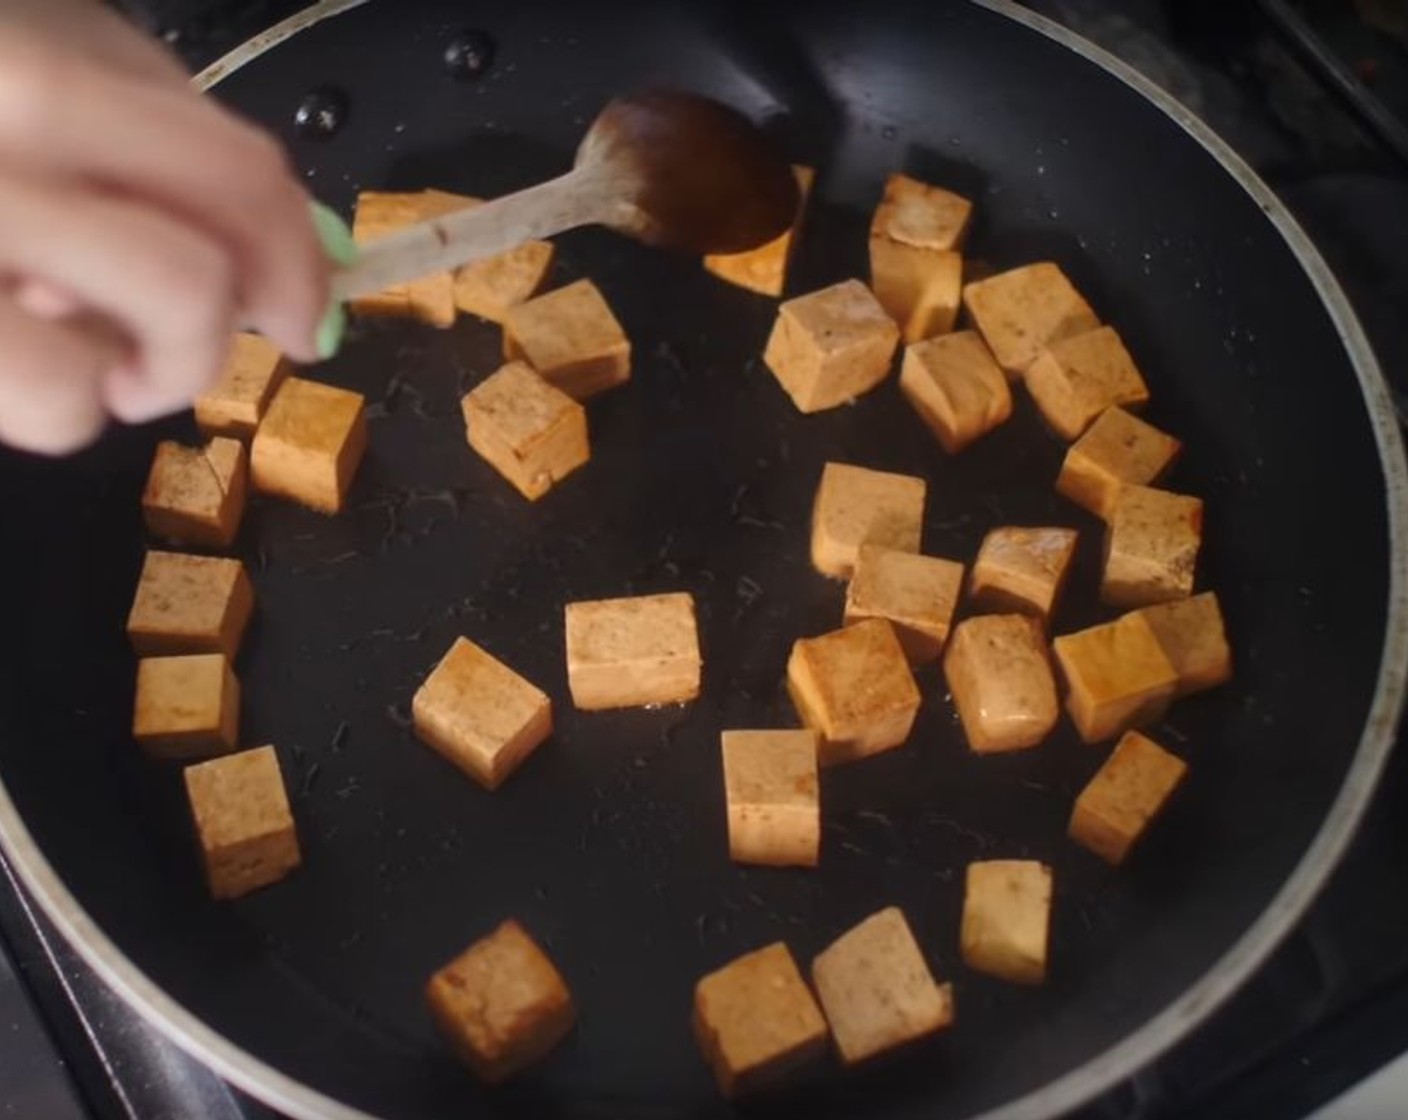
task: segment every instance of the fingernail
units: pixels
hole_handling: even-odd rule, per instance
[[[335,264],[349,267],[358,258],[358,248],[348,226],[336,212],[316,199],[311,199],[310,206],[312,221],[325,253]]]
[[[328,308],[318,328],[316,339],[317,351],[320,360],[327,360],[337,353],[343,340],[347,324],[347,316],[345,306],[339,302],[333,302]]]

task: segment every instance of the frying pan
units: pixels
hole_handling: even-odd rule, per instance
[[[221,1073],[295,1117],[711,1117],[735,1114],[716,1095],[687,1029],[693,982],[740,952],[784,938],[802,960],[881,905],[903,906],[939,975],[957,983],[958,1023],[944,1038],[847,1077],[834,1070],[743,1113],[941,1117],[1054,1115],[1126,1076],[1195,1025],[1255,967],[1305,906],[1347,842],[1390,746],[1405,677],[1404,460],[1382,381],[1355,319],[1320,258],[1269,191],[1194,118],[1123,66],[1062,30],[1006,4],[638,4],[388,2],[326,5],[206,73],[219,97],[282,132],[316,193],[346,210],[358,188],[439,187],[490,196],[559,172],[595,110],[618,90],[664,81],[724,98],[763,121],[789,156],[821,168],[792,291],[864,273],[865,224],[885,173],[902,168],[978,200],[971,252],[996,267],[1058,259],[1140,360],[1153,390],[1152,418],[1189,445],[1170,486],[1208,501],[1201,584],[1221,593],[1238,661],[1233,685],[1179,704],[1152,733],[1191,762],[1188,787],[1127,868],[1111,871],[1062,836],[1072,799],[1106,755],[1063,729],[1037,751],[985,759],[967,754],[934,668],[920,672],[926,707],[907,747],[824,775],[823,861],[815,873],[738,868],[726,860],[717,736],[721,728],[791,723],[780,678],[791,641],[837,625],[841,594],[806,563],[808,501],[827,458],[927,476],[926,550],[970,561],[985,529],[999,523],[1076,525],[1083,541],[1057,632],[1095,622],[1099,527],[1051,492],[1062,451],[1023,400],[1013,421],[959,458],[944,458],[890,383],[852,407],[800,418],[758,361],[775,305],[713,280],[696,265],[590,230],[562,238],[554,282],[593,276],[634,338],[635,382],[591,405],[594,461],[535,506],[523,502],[464,446],[457,399],[498,363],[497,332],[469,320],[442,334],[404,323],[366,323],[316,376],[366,393],[372,444],[343,517],[255,501],[237,546],[256,582],[260,610],[241,659],[245,742],[278,744],[307,860],[290,880],[227,906],[206,898],[176,774],[144,763],[128,735],[134,667],[122,627],[144,548],[137,499],[155,438],[191,434],[187,421],[117,434],[78,460],[1,462],[0,579],[8,630],[0,689],[0,837],[31,890],[84,954],[137,1007]],[[574,987],[582,1022],[559,1052],[508,1088],[484,1091],[435,1042],[420,996],[428,972],[510,914],[540,936]],[[678,710],[577,714],[566,698],[560,610],[571,599],[678,589],[697,596],[706,662],[703,698]],[[469,634],[559,698],[557,733],[503,789],[487,795],[413,740],[406,715],[418,682],[459,633]],[[1056,875],[1052,976],[1041,990],[1019,990],[964,972],[955,945],[965,863],[996,855],[1050,860]],[[322,83],[344,88],[352,106],[342,131],[320,143],[293,135],[298,99]],[[495,38],[496,63],[477,83],[451,81],[438,60],[466,19]]]

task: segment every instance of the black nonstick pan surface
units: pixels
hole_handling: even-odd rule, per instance
[[[345,515],[331,520],[276,502],[254,501],[237,548],[255,580],[259,612],[240,659],[245,744],[276,743],[294,801],[306,865],[288,880],[232,905],[211,903],[201,881],[178,775],[144,762],[128,734],[135,665],[122,629],[145,545],[137,500],[156,438],[193,434],[187,420],[120,434],[71,462],[0,460],[0,594],[8,636],[0,653],[0,837],[45,907],[119,989],[219,1070],[296,1116],[728,1117],[688,1031],[694,981],[741,952],[784,938],[802,961],[881,905],[902,905],[940,977],[956,983],[957,1026],[909,1054],[850,1076],[830,1066],[791,1093],[737,1109],[744,1115],[934,1117],[1054,1115],[1131,1071],[1206,1015],[1292,923],[1348,837],[1388,748],[1404,681],[1403,457],[1373,360],[1337,287],[1271,196],[1187,116],[1111,64],[1005,8],[968,4],[562,4],[380,0],[318,22],[224,73],[213,94],[281,132],[315,193],[347,213],[357,189],[429,187],[493,196],[563,171],[594,112],[616,92],[662,81],[720,97],[761,120],[790,157],[819,167],[819,184],[788,288],[797,293],[865,272],[865,229],[885,174],[900,169],[969,194],[979,206],[969,252],[993,268],[1056,259],[1130,345],[1154,392],[1149,417],[1188,444],[1169,486],[1208,501],[1200,585],[1220,592],[1238,661],[1233,685],[1178,704],[1152,734],[1192,764],[1188,786],[1127,868],[1115,872],[1063,838],[1073,797],[1106,756],[1063,727],[1042,748],[1003,758],[968,755],[935,666],[919,673],[926,706],[906,747],[823,775],[823,862],[814,873],[740,868],[727,861],[718,743],[721,728],[793,724],[781,679],[791,641],[839,624],[842,592],[807,564],[807,515],[823,462],[832,458],[929,478],[925,551],[970,562],[985,529],[1001,523],[1073,525],[1082,531],[1078,565],[1055,631],[1096,622],[1100,527],[1051,490],[1063,451],[1023,398],[1013,421],[957,459],[945,457],[890,382],[852,406],[802,418],[759,362],[776,303],[727,286],[683,260],[593,230],[562,237],[553,283],[593,277],[634,339],[634,382],[590,404],[593,462],[532,506],[465,446],[458,398],[499,363],[498,330],[466,318],[448,333],[392,321],[356,324],[343,354],[310,374],[368,395],[372,441]],[[421,996],[427,974],[509,915],[541,938],[575,990],[580,1027],[550,1059],[508,1087],[486,1092],[436,1042]],[[706,660],[703,697],[687,709],[575,713],[566,695],[561,608],[569,600],[668,590],[695,594]],[[481,642],[556,698],[557,732],[499,792],[486,794],[413,738],[409,699],[457,634]],[[965,972],[956,951],[964,867],[972,858],[1047,859],[1057,880],[1051,979],[1041,990],[1020,990]],[[297,135],[294,107],[320,85],[347,93],[346,124],[329,140]],[[448,41],[471,27],[493,37],[493,65],[475,82],[452,80],[440,61]]]

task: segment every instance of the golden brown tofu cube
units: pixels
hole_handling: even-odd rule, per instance
[[[972,593],[975,600],[989,610],[1027,612],[1044,620],[1050,619],[1065,583],[1079,536],[1075,530],[1054,527],[999,527],[985,536],[973,568]]]
[[[136,652],[143,657],[196,653],[222,652],[227,659],[234,660],[253,609],[253,587],[239,560],[188,555],[152,550],[147,553],[127,624],[129,637]]]
[[[849,280],[782,302],[764,352],[763,359],[800,412],[809,413],[839,406],[876,387],[888,374],[899,336],[895,325],[868,288],[858,280]]]
[[[1096,329],[1100,320],[1058,266],[1047,261],[1011,270],[964,285],[963,303],[1001,366],[1013,377],[1023,374],[1045,347],[1060,340]]]
[[[203,758],[233,750],[238,740],[240,686],[224,654],[215,653],[146,658],[139,661],[134,705],[133,736],[149,756],[162,759],[185,760]]]
[[[586,410],[582,405],[550,384],[524,362],[509,362],[465,395],[462,405],[469,445],[503,475],[526,499],[537,500],[562,479],[590,459]]]
[[[206,436],[221,435],[247,439],[253,435],[273,394],[289,369],[277,348],[261,336],[239,332],[233,337],[231,350],[222,374],[212,387],[197,397],[194,403],[196,422]]]
[[[270,745],[223,756],[186,768],[183,775],[210,893],[217,899],[233,899],[280,880],[302,862],[296,830],[276,752]]]
[[[290,499],[321,513],[339,513],[368,442],[362,395],[305,379],[288,377],[276,395],[254,439],[251,454],[251,475],[256,490]]]
[[[505,358],[524,360],[556,387],[579,402],[630,380],[631,343],[597,286],[585,278],[507,309],[503,319]]]
[[[1125,486],[1117,493],[1109,514],[1105,542],[1105,559],[1100,588],[1101,601],[1114,606],[1137,607],[1191,596],[1203,525],[1203,502],[1199,499],[1146,487]]]
[[[478,200],[437,190],[414,192],[362,192],[358,197],[352,228],[354,240],[360,245],[382,238],[412,224],[433,219],[478,204]],[[456,313],[454,283],[450,272],[440,272],[354,300],[351,307],[360,314],[411,315],[433,326],[445,328],[454,324]]]
[[[779,297],[784,291],[787,272],[796,240],[800,232],[808,199],[815,177],[814,168],[794,164],[793,170],[798,186],[798,207],[792,226],[772,240],[754,249],[736,253],[706,255],[703,262],[706,270],[731,283],[766,296]]]
[[[1157,481],[1177,457],[1181,449],[1180,441],[1118,407],[1111,407],[1104,412],[1068,450],[1056,483],[1058,492],[1102,519],[1107,519],[1120,489],[1126,485],[1148,486]]]
[[[1116,406],[1137,406],[1148,402],[1149,393],[1141,374],[1117,333],[1110,326],[1055,341],[1045,347],[1026,370],[1025,383],[1039,409],[1052,428],[1066,440],[1075,440],[1106,410]]]
[[[1132,731],[1123,736],[1108,759],[1077,798],[1069,826],[1072,839],[1117,867],[1161,811],[1186,775],[1187,765],[1147,737]]]
[[[242,442],[218,436],[204,448],[190,448],[171,441],[159,442],[142,496],[143,517],[149,532],[167,541],[214,548],[227,548],[236,537],[244,509],[247,489],[247,456]]]
[[[488,790],[496,789],[552,732],[552,709],[548,696],[474,643],[459,637],[414,696],[412,710],[415,733],[428,745]]]
[[[693,1027],[698,1044],[712,1070],[721,1092],[728,1098],[771,1085],[824,1052],[828,1033],[827,1025],[786,944],[779,942],[741,956],[700,980],[695,989]]]
[[[978,333],[966,330],[933,338],[907,347],[901,368],[900,384],[903,394],[949,454],[956,454],[1009,419],[1013,402],[1007,379]]]
[[[937,984],[900,908],[889,907],[874,914],[845,933],[814,959],[810,973],[843,1064],[849,1066],[946,1028],[952,1023],[954,1011],[951,984]]]
[[[1067,708],[1080,735],[1089,744],[1110,739],[1131,727],[1161,719],[1177,687],[1177,675],[1147,620],[1136,611],[1109,623],[1055,638],[1053,645],[1056,657],[1068,685]]]
[[[516,921],[508,920],[435,973],[427,985],[426,996],[434,1023],[452,1049],[482,1081],[497,1084],[542,1058],[566,1036],[575,1022],[575,1007],[565,980],[543,950]]]
[[[959,623],[951,636],[943,663],[945,677],[971,749],[977,753],[993,753],[1036,747],[1051,731],[1059,718],[1059,702],[1041,625],[1036,619],[1020,614],[974,616]]]
[[[1177,600],[1144,608],[1139,613],[1144,617],[1177,675],[1176,698],[1217,686],[1231,679],[1233,672],[1232,657],[1216,593],[1207,592],[1182,600]]]
[[[721,738],[730,856],[736,862],[781,866],[815,866],[818,862],[820,838],[818,771],[819,734],[811,730],[777,730],[769,731],[725,731]]]
[[[1046,977],[1052,886],[1051,867],[1032,860],[991,860],[968,864],[961,928],[961,951],[965,964],[973,970],[1017,984],[1039,985]]]
[[[908,738],[922,700],[906,657],[891,624],[883,619],[867,619],[815,638],[796,640],[787,667],[787,688],[804,725],[818,731],[823,736],[818,758],[823,767],[855,760],[899,746]]]
[[[454,274],[453,295],[458,310],[501,324],[509,310],[525,302],[537,294],[547,279],[555,254],[552,242],[536,241],[527,242],[497,255],[461,266]]]
[[[948,637],[951,621],[961,591],[964,574],[963,565],[944,559],[903,552],[874,545],[862,545],[845,600],[844,621],[847,625],[869,618],[889,619],[911,665],[937,659]]]
[[[893,173],[887,177],[881,201],[873,216],[870,233],[872,238],[879,236],[901,244],[932,250],[955,250],[961,248],[971,220],[973,206],[969,200],[957,194],[899,173]]]
[[[566,645],[569,686],[575,706],[586,711],[687,702],[698,697],[702,665],[693,597],[685,592],[628,598],[570,603],[565,607]]]
[[[865,543],[911,553],[920,551],[926,484],[921,478],[873,470],[837,462],[827,462],[824,467],[813,508],[811,535],[811,559],[818,571],[833,578],[850,579],[861,547]]]
[[[960,308],[963,282],[963,260],[961,254],[913,246],[872,235],[869,250],[871,284],[877,300],[898,327],[904,342],[914,343],[952,331]]]

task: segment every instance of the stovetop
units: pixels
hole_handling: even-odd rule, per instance
[[[1408,0],[1292,4],[1277,0],[1232,4],[1219,0],[1134,0],[1114,6],[1099,0],[1039,0],[1028,5],[1071,26],[1152,77],[1212,124],[1270,183],[1305,224],[1344,284],[1376,348],[1405,418],[1408,409]],[[1303,1117],[1408,1048],[1408,811],[1408,751],[1394,753],[1369,816],[1345,861],[1299,927],[1237,996],[1170,1054],[1078,1113],[1078,1120],[1218,1120],[1236,1117]],[[29,902],[0,857],[0,1114],[56,1120],[185,1120],[273,1120],[274,1114],[186,1057],[128,1010],[80,961]],[[198,66],[301,4],[282,0],[212,3],[208,0],[126,0],[122,3]]]

